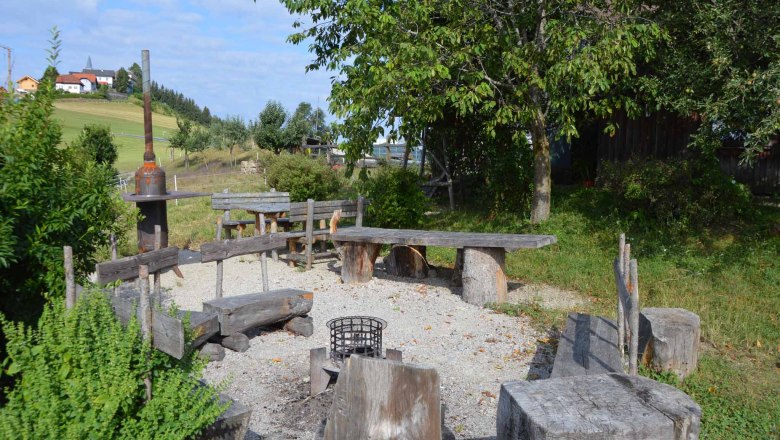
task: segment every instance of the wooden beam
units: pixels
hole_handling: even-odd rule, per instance
[[[264,236],[230,240],[225,240],[218,242],[204,243],[201,247],[201,262],[203,263],[225,259],[248,254],[258,253],[285,246],[286,237],[281,234],[269,234]]]
[[[313,293],[294,289],[281,289],[268,292],[234,296],[230,296],[209,301],[203,303],[203,312],[217,314],[220,324],[220,335],[228,335],[253,328],[286,320],[296,316],[306,315],[311,309],[313,305]]]
[[[177,265],[178,263],[178,253],[179,249],[175,246],[153,251],[112,261],[100,263],[96,265],[97,284],[103,285],[118,280],[129,280],[137,278],[140,265],[147,265],[150,273],[167,269]]]

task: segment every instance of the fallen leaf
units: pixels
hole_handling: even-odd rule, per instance
[[[280,358],[274,358],[273,357],[272,362],[278,363],[282,362],[282,359]]]
[[[480,353],[484,353],[485,351],[485,349],[480,347],[478,350]]]
[[[431,330],[432,328],[432,326],[428,325],[424,327],[424,330]]]
[[[468,339],[470,339],[474,338],[474,335],[470,333],[465,333],[463,336]]]
[[[500,341],[495,338],[491,337],[489,338],[488,338],[483,342],[490,343],[496,343]]]
[[[497,396],[493,393],[489,391],[483,391],[481,394],[489,398],[491,398],[495,399],[496,397]]]
[[[761,341],[759,340],[756,341],[756,346],[757,348],[761,348],[762,346]]]

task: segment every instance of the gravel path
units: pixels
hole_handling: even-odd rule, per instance
[[[270,288],[296,288],[314,291],[314,306],[310,314],[315,320],[315,334],[308,338],[294,336],[284,331],[253,331],[250,335],[250,348],[246,353],[227,352],[224,361],[209,363],[204,378],[211,383],[227,383],[226,393],[253,409],[248,439],[311,439],[326,415],[332,394],[331,389],[314,399],[307,399],[309,349],[328,345],[328,332],[324,322],[332,318],[350,315],[367,315],[379,317],[389,322],[383,336],[385,348],[401,348],[405,362],[431,365],[440,373],[442,397],[445,406],[445,438],[470,439],[491,439],[496,435],[495,416],[500,383],[508,381],[548,375],[550,360],[549,347],[539,342],[543,335],[532,329],[527,319],[507,316],[465,303],[459,298],[459,289],[450,287],[448,280],[437,278],[418,280],[388,276],[379,267],[372,282],[360,285],[345,285],[339,280],[340,262],[336,260],[318,261],[309,272],[288,267],[283,261],[274,262],[268,259]],[[198,253],[185,254],[180,268],[186,278],[178,279],[171,273],[164,274],[162,280],[167,302],[173,301],[182,309],[202,311],[202,301],[214,298],[215,263],[200,264]],[[226,296],[252,293],[261,290],[260,264],[255,256],[227,259],[224,264],[224,290]]]

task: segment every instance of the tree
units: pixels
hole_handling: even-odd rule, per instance
[[[116,78],[114,84],[116,90],[121,93],[128,93],[129,81],[130,81],[128,72],[124,68],[120,68],[116,73]]]
[[[282,0],[291,13],[309,15],[312,25],[289,38],[295,44],[308,40],[315,57],[308,69],[335,70],[330,99],[332,113],[343,120],[339,130],[347,138],[343,147],[351,164],[371,149],[372,142],[390,126],[390,137],[402,136],[409,142],[418,142],[424,129],[466,118],[478,124],[485,136],[494,137],[498,131],[509,131],[516,139],[530,132],[534,153],[534,192],[531,219],[535,224],[549,217],[551,185],[548,130],[553,128],[562,136],[577,136],[577,123],[586,115],[607,116],[616,108],[639,109],[628,92],[639,59],[648,59],[661,32],[655,24],[641,18],[638,6],[631,0],[597,0],[587,3],[553,0],[522,1],[500,0],[344,1],[336,3],[325,0]]]
[[[51,84],[55,84],[56,80],[59,75],[59,73],[56,67],[50,65],[46,67],[42,77],[40,78],[40,82],[50,82]]]
[[[285,138],[286,146],[291,147],[297,147],[301,145],[305,137],[311,135],[313,128],[311,124],[311,120],[312,108],[310,104],[306,102],[301,102],[298,106],[285,127]]]
[[[276,101],[271,100],[266,103],[266,105],[259,115],[253,131],[253,138],[258,147],[272,150],[278,155],[282,148],[286,145],[285,132],[282,127],[287,119],[287,115],[286,111],[281,103]]]
[[[137,63],[133,63],[129,69],[129,74],[132,76],[131,81],[133,93],[142,93],[142,83],[143,79],[142,68]]]
[[[188,148],[188,144],[192,127],[191,120],[181,119],[177,117],[176,121],[179,131],[170,138],[170,148],[183,150],[185,154],[185,168],[189,168]]]
[[[70,144],[70,148],[85,161],[92,161],[112,169],[118,157],[118,150],[108,125],[88,124],[83,127],[81,132],[78,137]]]
[[[311,112],[309,119],[310,131],[311,136],[319,138],[320,140],[324,140],[328,136],[329,126],[325,121],[325,112],[321,108],[317,108]]]
[[[238,116],[229,116],[221,123],[221,137],[227,146],[229,150],[232,163],[235,167],[234,147],[243,147],[246,143],[249,137],[249,133],[242,119]]]

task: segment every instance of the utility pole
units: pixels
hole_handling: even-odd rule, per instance
[[[12,97],[14,92],[12,78],[12,58],[11,53],[12,49],[9,47],[0,44],[0,48],[7,50],[8,70],[8,92]]]

